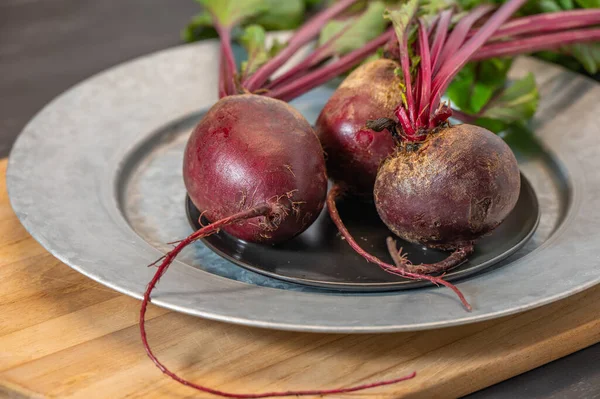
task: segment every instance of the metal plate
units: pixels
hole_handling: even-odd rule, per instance
[[[214,41],[170,49],[123,64],[79,84],[51,102],[24,128],[11,153],[6,180],[12,205],[21,222],[40,243],[62,261],[96,281],[139,299],[155,270],[146,267],[170,247],[164,243],[186,236],[191,230],[183,210],[185,192],[181,176],[182,149],[192,124],[216,101],[218,46]],[[260,327],[310,331],[349,332],[382,332],[428,329],[480,321],[527,310],[571,295],[599,283],[600,191],[598,123],[600,88],[592,81],[550,65],[523,58],[512,67],[515,76],[534,70],[541,89],[541,107],[533,127],[536,136],[520,135],[508,139],[517,153],[521,169],[537,193],[542,214],[539,228],[522,250],[484,272],[457,282],[475,309],[467,314],[449,290],[434,287],[383,293],[354,294],[329,292],[291,284],[253,273],[224,260],[200,243],[185,251],[162,279],[152,299],[156,304],[197,316]],[[322,88],[295,100],[294,104],[312,123],[332,89]]]
[[[430,283],[406,279],[390,274],[367,262],[340,239],[337,229],[325,210],[310,228],[290,241],[273,246],[258,245],[240,240],[222,231],[203,239],[208,247],[224,258],[251,271],[288,282],[346,292],[374,292],[423,287]],[[478,240],[475,251],[468,260],[445,274],[445,280],[452,281],[475,274],[505,259],[522,248],[535,232],[541,215],[537,198],[528,180],[521,175],[522,186],[518,202],[505,221],[489,235]],[[388,236],[392,235],[380,218],[373,204],[350,198],[338,201],[338,210],[350,232],[373,255],[392,263],[385,243]],[[448,256],[448,252],[438,251],[398,239],[398,244],[414,264],[438,262]],[[186,213],[193,230],[200,228],[199,219],[201,213],[186,195]]]

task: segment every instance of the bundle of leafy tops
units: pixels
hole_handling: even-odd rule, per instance
[[[316,12],[283,43],[268,40],[264,25],[273,27],[306,5],[303,1],[236,0],[201,0],[205,11],[195,22],[197,27],[212,26],[220,38],[219,101],[212,106],[192,132],[184,152],[183,175],[188,195],[208,223],[182,240],[156,263],[157,269],[145,292],[140,313],[140,329],[147,354],[163,372],[178,382],[201,391],[227,397],[253,398],[295,395],[318,395],[351,392],[399,382],[414,377],[416,373],[396,379],[337,389],[270,392],[255,394],[229,393],[187,381],[166,368],[150,349],[143,320],[152,292],[177,255],[191,243],[221,230],[241,240],[272,246],[295,237],[308,228],[325,208],[345,241],[368,262],[392,274],[414,280],[423,280],[452,289],[468,312],[472,307],[459,289],[444,279],[444,273],[468,259],[478,239],[500,225],[517,203],[521,182],[516,157],[499,134],[515,126],[525,126],[536,110],[538,95],[533,74],[510,82],[506,77],[514,56],[527,53],[567,54],[592,72],[598,64],[597,50],[600,39],[600,8],[585,8],[591,1],[558,2],[569,10],[548,10],[550,2],[505,1],[499,4],[465,0],[412,0],[397,2],[338,0]],[[359,197],[366,206],[373,206],[389,230],[389,262],[372,255],[353,238],[337,210],[336,202],[342,195]],[[323,108],[314,128],[287,102],[341,75],[344,79]],[[397,247],[396,238],[449,252],[447,258],[434,264],[414,264]],[[234,59],[233,37],[242,44],[248,54],[242,61]],[[303,52],[305,56],[290,67],[290,57]],[[451,123],[452,117],[464,123]]]

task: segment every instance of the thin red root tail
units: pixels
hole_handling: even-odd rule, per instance
[[[336,201],[345,191],[343,187],[336,183],[331,189],[327,197],[327,205],[330,217],[347,243],[360,255],[368,261],[377,265],[387,272],[398,276],[413,280],[425,280],[431,282],[437,286],[442,285],[454,291],[468,312],[473,309],[462,293],[457,287],[439,277],[432,276],[425,274],[416,273],[399,266],[395,266],[387,263],[367,252],[356,242],[342,221],[337,208]],[[400,257],[397,251],[395,256]]]
[[[182,378],[170,370],[158,360],[149,345],[145,325],[145,316],[152,292],[163,275],[179,253],[187,246],[197,240],[215,233],[225,226],[256,217],[261,216],[267,216],[276,211],[272,206],[264,204],[233,215],[203,227],[177,243],[178,245],[152,265],[162,261],[155,274],[146,289],[141,305],[139,323],[140,333],[144,347],[148,356],[162,372],[177,382],[200,391],[223,397],[247,399],[290,396],[307,396],[349,393],[398,383],[416,377],[416,372],[402,377],[390,380],[364,384],[352,387],[323,390],[288,391],[278,392],[269,392],[254,394],[233,393],[218,390],[193,383]]]
[[[396,242],[393,237],[389,237],[386,239],[388,250],[397,267],[401,268],[410,272],[422,274],[430,274],[443,273],[463,263],[474,251],[474,247],[472,243],[468,243],[461,246],[446,258],[439,262],[431,264],[425,264],[413,265],[406,257],[407,254],[400,256],[400,251],[397,250]]]

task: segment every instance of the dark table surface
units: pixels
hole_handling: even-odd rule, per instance
[[[193,0],[0,0],[0,157],[6,156],[17,135],[30,118],[51,99],[76,83],[108,67],[147,53],[180,44],[179,32],[186,22],[199,8]],[[501,398],[600,398],[600,343],[554,362],[468,396],[472,399]]]

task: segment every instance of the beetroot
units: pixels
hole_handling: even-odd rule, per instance
[[[204,216],[212,222],[260,204],[272,205],[271,215],[254,218],[225,227],[225,231],[245,241],[271,243],[285,241],[304,231],[316,219],[323,207],[326,193],[327,179],[322,151],[315,134],[310,125],[300,113],[284,102],[262,96],[248,94],[226,97],[213,106],[193,132],[187,144],[184,159],[184,180],[188,194],[196,207],[205,212]]]
[[[418,243],[434,248],[454,251],[449,257],[439,263],[414,265],[399,253],[390,252],[397,266],[412,273],[433,273],[444,272],[462,263],[474,251],[473,242],[493,230],[505,219],[516,204],[520,190],[520,174],[516,159],[510,149],[502,139],[484,128],[465,124],[451,127],[446,123],[427,134],[423,140],[399,143],[395,153],[384,162],[378,173],[374,189],[375,205],[382,220],[393,233],[409,242]],[[388,243],[391,252],[396,245]]]
[[[143,311],[155,285],[177,255],[184,247],[197,240],[222,229],[239,238],[252,242],[275,243],[291,238],[305,230],[318,216],[324,205],[327,187],[327,179],[323,154],[315,133],[301,114],[282,101],[251,94],[245,94],[226,97],[215,104],[207,113],[194,130],[186,146],[183,169],[184,181],[192,201],[212,223],[198,230],[177,244],[162,260],[154,279],[150,283],[144,297]]]
[[[485,129],[470,125],[451,127],[447,121],[452,112],[447,105],[440,102],[441,95],[451,80],[467,61],[524,1],[510,0],[491,16],[473,37],[463,43],[465,31],[489,10],[481,8],[462,20],[462,26],[451,34],[443,51],[431,51],[447,34],[441,29],[436,29],[431,48],[425,22],[419,19],[415,48],[419,58],[418,69],[409,56],[406,15],[399,12],[390,16],[396,28],[406,93],[395,112],[397,120],[370,122],[379,127],[388,129],[397,141],[397,151],[380,167],[374,187],[375,204],[382,219],[392,232],[404,239],[436,248],[456,251],[449,259],[438,264],[416,267],[419,272],[436,272],[456,266],[472,251],[473,241],[497,227],[515,206],[520,191],[520,175],[516,160],[510,149],[501,139]],[[411,264],[403,258],[407,269],[415,271]],[[414,77],[410,70],[418,71]],[[408,13],[416,13],[415,8]]]
[[[188,245],[222,229],[241,239],[268,244],[290,239],[305,230],[316,218],[324,206],[327,184],[324,156],[317,136],[303,116],[283,101],[251,94],[224,97],[211,108],[194,130],[187,144],[184,157],[184,181],[191,200],[211,222],[177,243],[175,247],[156,263],[161,262],[145,291],[140,310],[140,332],[146,353],[161,371],[176,381],[197,390],[225,397],[248,398],[319,395],[352,392],[400,382],[414,377],[416,373],[391,380],[333,389],[273,392],[254,394],[232,393],[218,390],[188,381],[169,370],[155,355],[149,345],[145,325],[145,316],[152,292],[177,255]],[[411,278],[420,279],[419,274]]]
[[[417,146],[400,146],[394,155],[386,160],[379,170],[374,190],[375,202],[379,215],[392,232],[406,241],[420,243],[432,247],[447,250],[459,248],[496,228],[506,217],[516,204],[520,190],[520,177],[517,162],[511,150],[501,138],[481,127],[470,125],[459,125],[442,129],[429,135],[425,141]]]
[[[351,73],[344,81],[329,100],[321,112],[316,123],[316,130],[327,156],[327,169],[330,176],[337,182],[344,182],[354,194],[371,198],[377,172],[382,161],[394,151],[394,142],[391,136],[373,131],[365,126],[367,120],[383,117],[392,118],[401,94],[401,79],[393,72],[400,66],[393,60],[379,59],[363,65]]]

